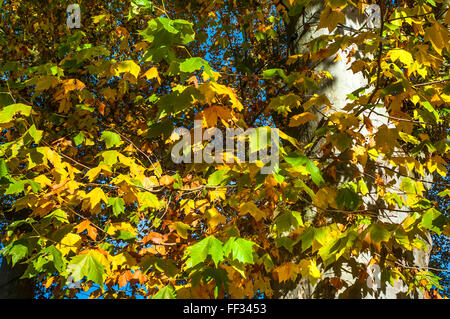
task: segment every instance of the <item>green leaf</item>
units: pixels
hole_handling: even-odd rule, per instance
[[[120,146],[123,142],[119,134],[113,132],[107,131],[103,131],[101,137],[101,141],[104,141],[108,149],[114,147]]]
[[[22,114],[26,116],[29,116],[31,112],[32,107],[21,103],[16,103],[18,104],[12,104],[8,106],[7,106],[0,110],[0,124],[7,123],[11,121],[16,114]]]
[[[357,192],[357,185],[354,183],[350,182],[338,189],[338,194],[336,198],[336,204],[341,208],[346,208],[353,211],[358,209],[359,206],[362,201],[360,197]]]
[[[387,242],[391,236],[391,233],[379,224],[375,224],[377,223],[371,225],[369,229],[370,239],[374,242],[378,243],[383,242]]]
[[[58,209],[45,216],[44,219],[49,219],[53,222],[59,223],[60,224],[64,224],[64,223],[68,224],[69,222],[67,218],[67,213],[61,209]]]
[[[214,291],[214,295],[216,299],[218,296],[219,290],[225,289],[227,293],[230,281],[228,277],[228,274],[226,270],[222,268],[213,268],[209,267],[201,274],[204,282],[205,284],[207,283],[212,279],[214,280],[215,284]],[[235,269],[242,273],[242,271],[238,270],[239,265],[232,265]]]
[[[24,137],[24,143],[26,144],[31,141],[34,141],[34,143],[38,144],[42,137],[43,133],[43,131],[41,130],[37,130],[34,124],[33,124],[25,134]]]
[[[10,176],[9,175],[9,174],[6,164],[5,160],[2,158],[0,158],[0,179],[4,177]]]
[[[429,208],[423,216],[420,225],[430,230],[435,232],[439,235],[441,234],[442,230],[447,223],[448,223],[448,219],[444,215],[434,208]]]
[[[263,77],[264,79],[268,79],[272,78],[277,75],[284,79],[285,81],[287,78],[287,77],[285,73],[282,69],[277,68],[275,69],[269,69],[264,71],[263,73]]]
[[[172,260],[164,259],[158,257],[150,256],[145,256],[141,262],[140,265],[141,269],[146,273],[152,269],[152,267],[156,268],[158,271],[162,272],[167,276],[171,278],[173,278],[177,275],[178,271],[178,269]]]
[[[141,211],[146,209],[149,208],[158,209],[162,207],[162,203],[158,200],[157,196],[152,193],[148,192],[141,192],[138,194],[139,202],[139,208]]]
[[[75,282],[81,280],[85,277],[87,277],[87,280],[91,280],[101,286],[103,285],[103,276],[105,273],[105,267],[101,263],[94,255],[91,251],[85,254],[78,255],[72,258],[70,263],[67,268],[68,270],[73,276]]]
[[[299,226],[303,226],[303,222],[300,213],[295,211],[287,211],[277,216],[274,222],[276,226],[276,230],[278,235],[280,235],[285,232],[289,232],[294,230],[298,228]]]
[[[24,188],[26,184],[26,181],[21,181],[23,180],[18,181],[14,180],[13,181],[9,186],[5,192],[4,194],[6,195],[19,194],[24,191]]]
[[[85,136],[83,132],[79,132],[73,139],[74,140],[75,146],[79,146],[85,139]]]
[[[291,154],[285,158],[285,161],[290,164],[294,167],[299,166],[305,166],[307,170],[311,175],[311,178],[313,181],[317,186],[321,186],[324,181],[324,180],[320,172],[320,170],[309,158],[302,154],[298,153],[293,153]]]
[[[188,238],[188,230],[193,230],[193,228],[186,224],[181,222],[174,222],[173,225],[174,226],[176,231],[181,238],[186,239]]]
[[[189,268],[193,268],[198,264],[204,262],[209,255],[211,256],[214,262],[217,266],[219,262],[223,260],[224,253],[223,246],[222,242],[213,236],[210,236],[205,238],[189,248],[186,253],[189,258],[186,263]]]
[[[404,177],[401,182],[400,189],[406,193],[409,194],[417,194],[416,186],[414,182],[408,177]]]
[[[109,197],[108,200],[108,206],[113,208],[113,215],[117,216],[121,213],[124,212],[125,207],[125,203],[123,199],[118,197]]]
[[[208,178],[208,185],[213,186],[222,185],[222,184],[229,176],[227,175],[230,170],[229,168],[223,168],[212,173]]]
[[[189,58],[184,60],[180,65],[180,71],[182,72],[191,73],[195,71],[200,70],[203,66],[207,73],[211,73],[211,68],[208,62],[201,58],[197,57],[192,57],[194,58]]]
[[[298,239],[301,240],[302,244],[302,252],[303,252],[312,246],[314,240],[315,234],[315,229],[312,227],[310,227],[304,232],[300,235]]]
[[[112,166],[117,163],[118,159],[119,152],[115,150],[110,150],[112,151],[105,151],[99,154],[101,155],[103,159],[105,164],[109,166]]]
[[[265,253],[260,259],[260,260],[264,265],[266,272],[269,272],[275,267],[273,261],[271,257],[268,253]]]
[[[254,264],[253,253],[253,246],[256,245],[254,242],[241,238],[230,237],[224,246],[223,251],[226,256],[231,254],[233,259],[237,260],[242,263],[247,263]]]
[[[29,252],[30,245],[29,241],[25,238],[21,238],[13,242],[7,246],[5,248],[2,254],[9,256],[11,256],[12,266],[13,266],[19,261],[29,256],[30,250]]]
[[[117,230],[115,234],[115,238],[126,241],[134,240],[136,238],[136,234],[132,232],[125,230]]]
[[[153,294],[152,299],[176,299],[176,293],[173,287],[171,286],[166,286],[161,289],[154,295]]]
[[[43,250],[42,251],[43,254],[47,254],[51,255],[46,258],[51,260],[56,270],[61,273],[65,270],[64,263],[61,251],[60,251],[53,245],[52,245]]]
[[[439,114],[431,104],[430,102],[426,101],[421,103],[424,108],[429,112],[432,113],[436,121],[440,121],[440,117]]]

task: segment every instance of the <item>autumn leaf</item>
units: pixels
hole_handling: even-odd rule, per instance
[[[289,127],[294,127],[302,125],[310,121],[317,120],[317,116],[309,112],[305,112],[294,116],[290,119]]]
[[[97,284],[102,285],[104,281],[104,275],[106,271],[105,266],[99,261],[97,252],[91,250],[86,253],[78,255],[72,258],[68,266],[68,270],[72,275],[74,281],[79,281],[86,277],[88,281],[89,279]]]
[[[98,188],[95,188],[86,195],[86,198],[88,198],[92,209],[98,204],[102,201],[105,203],[108,203],[107,197],[101,188],[97,187]]]

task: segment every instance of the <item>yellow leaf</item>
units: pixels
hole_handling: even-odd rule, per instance
[[[56,245],[57,249],[61,251],[64,256],[68,254],[69,252],[73,252],[76,253],[77,251],[81,246],[82,242],[82,238],[78,235],[73,233],[69,233],[63,237],[59,244]]]
[[[80,90],[84,88],[85,88],[85,84],[82,82],[76,79],[70,79],[62,81],[62,84],[64,88],[64,92],[65,94],[71,91],[76,90]]]
[[[86,195],[86,198],[89,198],[89,201],[92,209],[101,201],[103,201],[105,203],[107,203],[107,198],[105,194],[101,188],[98,187],[94,189]]]
[[[345,24],[345,16],[343,12],[339,10],[334,10],[327,6],[325,10],[321,12],[319,25],[318,25],[316,30],[318,30],[322,28],[328,28],[329,32],[331,32],[335,29],[339,22],[340,23]]]
[[[211,201],[213,202],[220,199],[225,200],[226,198],[226,188],[216,188],[216,189],[208,191],[208,195],[209,195]]]
[[[400,49],[393,49],[388,52],[387,57],[391,59],[391,61],[395,62],[397,60],[408,66],[413,63],[414,60],[413,59],[412,54],[404,50]]]
[[[309,112],[305,112],[294,116],[290,119],[289,127],[294,127],[299,126],[308,122],[312,120],[317,120],[317,118],[315,114]]]
[[[113,256],[108,255],[110,263],[111,261],[112,271],[118,270],[119,266],[127,265],[126,266],[126,267],[131,269],[136,266],[136,259],[131,256],[128,252],[124,252],[126,253],[121,253],[117,255]]]
[[[88,177],[89,182],[91,182],[95,180],[103,169],[105,171],[111,173],[112,173],[108,166],[104,165],[99,165],[99,166],[92,169],[88,171],[85,175],[87,177]]]
[[[295,280],[300,272],[300,266],[291,262],[286,262],[279,266],[275,268],[274,268],[273,272],[278,275],[278,280],[280,283],[286,281],[290,280],[295,281]]]
[[[319,96],[320,95],[315,94],[314,96],[305,103],[302,105],[304,110],[306,111],[307,110],[311,107],[314,106],[318,107],[322,105],[331,105],[331,103],[327,97],[323,94]]]
[[[321,273],[316,264],[316,261],[311,259],[305,259],[301,260],[299,265],[300,267],[300,271],[303,277],[307,277],[314,284],[317,280],[321,278]]]
[[[434,49],[440,54],[442,54],[443,47],[444,48],[449,48],[449,44],[448,37],[449,31],[442,25],[436,21],[431,27],[426,28],[425,33],[425,41],[430,41]]]
[[[248,202],[240,205],[240,215],[245,215],[249,213],[254,217],[257,222],[261,220],[262,219],[267,217],[265,213],[258,208],[253,202]]]
[[[181,222],[174,222],[172,225],[174,226],[176,231],[181,238],[186,239],[188,238],[188,230],[192,230],[192,228],[188,225]]]
[[[159,75],[159,73],[156,67],[153,67],[151,68],[145,72],[142,76],[144,76],[148,79],[151,79],[156,78],[159,84],[161,84],[161,79]]]
[[[125,222],[119,222],[115,223],[112,223],[108,228],[107,233],[111,235],[115,235],[115,232],[118,231],[122,230],[127,231],[135,235],[136,235],[136,231],[134,227],[129,223]]]
[[[207,223],[210,228],[214,228],[220,223],[224,224],[225,222],[226,224],[226,219],[217,209],[213,208],[207,210],[204,216],[207,218]]]
[[[204,81],[208,81],[210,79],[214,81],[217,81],[221,75],[220,74],[220,73],[213,70],[210,70],[210,71],[213,76],[213,78],[211,78],[209,74],[207,72],[203,71],[202,76]]]
[[[314,206],[315,206],[322,209],[327,209],[328,207],[329,206],[333,208],[337,208],[337,205],[335,201],[337,193],[336,190],[330,187],[325,187],[320,189],[319,189],[314,198],[313,202]]]
[[[202,112],[203,114],[203,127],[212,127],[216,126],[218,118],[220,117],[223,121],[223,123],[228,125],[228,122],[235,119],[230,110],[224,107],[216,105],[215,105],[206,109]]]
[[[138,76],[140,71],[140,66],[136,64],[133,60],[129,60],[121,62],[120,62],[116,64],[116,75],[120,75],[122,73],[127,72],[131,74],[137,79]]]
[[[216,103],[216,95],[224,95],[228,97],[233,107],[239,110],[239,111],[243,109],[243,106],[231,88],[225,86],[214,82],[207,82],[199,85],[199,90],[205,98],[205,102],[209,104]]]
[[[35,176],[34,181],[40,184],[41,188],[44,188],[46,186],[50,186],[52,183],[53,182],[44,175],[40,175],[36,177]]]

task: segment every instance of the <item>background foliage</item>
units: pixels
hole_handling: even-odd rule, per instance
[[[324,281],[334,292],[354,289],[337,276],[325,279],[324,270],[349,263],[358,288],[367,280],[367,264],[355,261],[362,252],[371,252],[371,262],[381,266],[384,286],[401,280],[411,292],[441,286],[433,273],[412,265],[412,248],[425,249],[427,234],[449,234],[448,218],[440,212],[446,209],[449,193],[446,181],[429,181],[427,175],[446,176],[448,155],[449,52],[448,27],[450,20],[448,5],[439,1],[380,1],[383,17],[380,29],[363,28],[347,34],[331,33],[307,43],[308,53],[293,54],[297,35],[292,23],[312,1],[145,1],[81,1],[82,29],[69,30],[65,23],[66,1],[9,1],[1,2],[0,55],[2,78],[0,101],[0,190],[2,194],[2,254],[12,265],[27,264],[23,278],[33,278],[42,296],[73,297],[83,290],[93,298],[149,297],[158,298],[276,297],[276,287],[306,276],[313,283]],[[282,137],[280,164],[275,173],[267,176],[258,173],[262,163],[204,164],[174,164],[169,153],[176,139],[172,129],[181,126],[192,129],[194,119],[202,119],[204,127],[270,127]],[[354,92],[344,110],[335,109],[325,95],[314,94],[331,74],[314,69],[324,59],[340,59],[340,51],[354,44],[360,57],[349,66],[355,72],[362,71],[372,85]],[[345,22],[343,8],[354,5],[362,14],[367,3],[347,0],[327,0],[317,28],[340,29]],[[408,212],[408,216],[400,225],[386,221],[387,212]],[[373,123],[365,111],[384,115],[389,125]],[[318,129],[310,137],[303,134],[311,121],[318,121]],[[425,190],[435,183],[437,196],[428,200]],[[447,246],[438,242],[442,254],[447,254]]]

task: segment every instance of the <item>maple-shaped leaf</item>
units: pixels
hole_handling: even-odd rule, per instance
[[[338,10],[334,10],[331,8],[327,6],[322,12],[320,16],[320,21],[318,27],[317,25],[317,30],[321,29],[322,28],[328,28],[329,32],[331,32],[336,28],[339,23],[345,24],[345,15],[342,11]]]
[[[287,262],[273,269],[273,274],[277,274],[278,280],[281,283],[290,280],[295,281],[297,277],[300,272],[300,266],[296,264],[291,262]]]
[[[12,104],[1,109],[0,112],[0,124],[3,123],[7,123],[11,121],[16,114],[22,114],[26,116],[29,116],[31,112],[31,106],[20,103],[16,103],[18,104]]]
[[[128,60],[126,61],[125,61],[117,63],[116,68],[118,74],[120,74],[126,72],[130,73],[131,74],[137,79],[140,71],[140,67],[132,60]]]
[[[186,224],[181,222],[174,222],[173,225],[174,226],[176,231],[181,238],[186,239],[188,238],[188,230],[193,230],[193,228]]]
[[[124,212],[125,207],[125,203],[123,199],[118,197],[109,197],[108,200],[108,206],[112,207],[113,213],[116,217],[117,216],[121,213]]]
[[[336,204],[341,208],[345,207],[346,208],[350,210],[357,210],[362,201],[360,197],[357,192],[357,185],[354,183],[350,182],[339,188],[338,193],[336,199]]]
[[[317,119],[316,115],[313,114],[309,112],[305,112],[294,116],[290,119],[289,127],[294,127],[302,125],[310,121],[315,120]]]
[[[81,280],[85,277],[101,286],[102,286],[104,281],[103,276],[106,272],[105,267],[100,261],[97,257],[94,251],[88,251],[87,253],[78,255],[72,258],[67,268],[72,275],[75,282]]]
[[[224,168],[223,168],[213,172],[208,178],[208,185],[215,186],[219,185],[223,185],[226,180],[227,180],[228,176],[229,175],[227,175],[230,170],[230,168],[226,167]]]
[[[204,262],[209,255],[217,266],[220,261],[222,261],[224,256],[223,243],[219,240],[213,236],[210,236],[205,238],[189,248],[186,253],[188,258],[186,264],[188,268],[193,268],[198,264]]]
[[[119,134],[118,134],[114,132],[107,131],[103,131],[101,137],[101,141],[104,141],[108,149],[114,147],[116,147],[122,145],[123,142]]]
[[[151,68],[145,72],[142,76],[147,78],[148,79],[152,79],[156,78],[159,84],[161,84],[161,79],[159,75],[159,73],[156,67],[153,67]]]
[[[180,71],[182,72],[191,73],[195,71],[199,70],[203,67],[205,71],[210,77],[214,77],[214,76],[211,72],[211,67],[207,61],[201,58],[197,57],[192,57],[194,58],[189,58],[184,60],[180,65]]]
[[[303,277],[307,277],[313,284],[318,281],[317,280],[321,278],[322,275],[316,264],[316,261],[312,259],[302,259],[299,264],[300,270],[301,273]]]
[[[214,228],[219,224],[221,223],[224,224],[226,223],[226,218],[215,208],[210,208],[212,209],[208,209],[204,215],[204,216],[207,220],[207,223],[209,227]]]
[[[85,229],[87,232],[88,236],[94,240],[96,240],[98,233],[97,229],[93,226],[92,226],[91,222],[87,219],[85,219],[74,228],[77,230],[77,233],[80,233],[84,231]]]
[[[174,278],[177,274],[178,273],[178,269],[175,264],[174,261],[157,257],[151,256],[145,256],[140,263],[140,267],[145,274],[150,271],[155,269],[163,273],[170,278]]]
[[[237,260],[242,263],[247,263],[254,264],[253,250],[253,246],[257,244],[247,239],[242,238],[230,237],[223,247],[223,251],[226,256],[229,256],[231,253],[232,259]]]
[[[303,223],[302,218],[300,213],[295,211],[286,211],[276,217],[274,223],[276,226],[276,230],[279,235],[280,235],[285,232],[289,232],[296,229],[300,226],[303,226]]]
[[[108,200],[105,194],[101,188],[99,187],[97,187],[87,194],[86,193],[86,198],[88,198],[91,205],[90,205],[92,209],[99,203],[102,201],[107,204],[108,202]]]
[[[375,243],[386,242],[388,241],[391,236],[391,233],[385,228],[379,224],[375,223],[377,224],[373,224],[369,227],[368,232],[369,232],[371,241]]]
[[[301,166],[305,166],[306,170],[311,174],[311,178],[313,181],[317,186],[321,186],[324,181],[324,180],[320,172],[320,170],[309,158],[302,154],[298,153],[293,153],[291,154],[285,158],[285,161],[290,164],[294,167]]]
[[[164,286],[166,287],[162,287],[156,294],[152,296],[152,299],[176,299],[176,293],[173,287],[171,286]]]
[[[240,214],[241,215],[245,215],[249,213],[254,217],[256,221],[261,221],[259,220],[264,219],[267,217],[265,212],[261,210],[252,202],[245,202],[247,203],[242,203],[239,208]]]
[[[139,205],[139,209],[142,210],[149,208],[158,209],[162,207],[162,203],[158,200],[157,196],[149,192],[140,192],[138,193]]]

